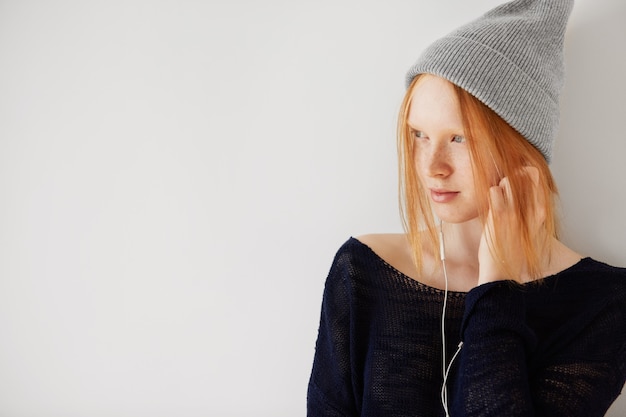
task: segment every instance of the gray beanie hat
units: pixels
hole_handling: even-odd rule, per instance
[[[549,163],[552,155],[552,146],[558,129],[559,115],[559,97],[564,79],[563,46],[565,29],[573,4],[573,0],[515,0],[499,6],[477,19],[461,27],[430,45],[407,73],[406,83],[408,87],[417,74],[428,73],[442,77],[464,89],[493,110],[538,149]]]

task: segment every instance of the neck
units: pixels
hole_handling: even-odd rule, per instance
[[[478,276],[479,268],[479,247],[484,228],[479,218],[461,223],[449,223],[443,222],[442,226],[445,244],[446,263],[453,267],[463,266],[465,272],[464,276],[466,280],[472,281]],[[552,275],[578,262],[583,257],[569,248],[555,238],[551,238],[546,249],[550,256],[545,257],[541,266],[541,277]],[[519,277],[521,282],[531,280],[529,276]]]
[[[443,222],[443,231],[446,248],[446,258],[450,259],[456,262],[463,263],[467,265],[474,265],[478,266],[478,252],[481,238],[483,231],[483,226],[479,218],[461,223],[449,223]]]

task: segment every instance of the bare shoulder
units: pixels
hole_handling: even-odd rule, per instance
[[[393,267],[409,277],[415,278],[417,275],[411,252],[411,248],[406,234],[400,233],[392,233],[388,234],[367,234],[356,237],[360,242],[367,246],[382,259]]]
[[[401,248],[409,244],[408,242],[406,234],[400,233],[386,233],[384,234],[368,234],[357,236],[356,239],[368,246],[377,253],[387,252],[387,251]]]

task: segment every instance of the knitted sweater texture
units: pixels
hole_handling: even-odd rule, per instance
[[[550,416],[585,417],[602,416],[620,393],[626,379],[626,269],[613,267],[586,257],[573,266],[555,275],[524,285],[503,281],[480,285],[467,293],[449,292],[446,316],[446,358],[450,360],[461,340],[464,346],[453,363],[448,384],[450,416]],[[441,320],[444,292],[417,282],[395,269],[358,240],[351,238],[338,251],[326,282],[319,331],[307,400],[308,417],[329,416],[444,416],[441,400],[442,375]]]

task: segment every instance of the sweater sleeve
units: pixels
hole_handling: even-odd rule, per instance
[[[322,304],[321,315],[313,365],[308,387],[307,400],[307,417],[356,416],[351,383],[350,335],[350,315],[349,262],[340,252],[336,256],[326,281]]]
[[[509,281],[501,281],[482,285],[469,292],[466,298],[465,312],[461,330],[463,343],[454,393],[452,416],[533,416],[526,360],[526,354],[536,343],[535,334],[525,325],[525,305],[521,292],[515,290],[515,284]]]
[[[589,320],[557,352],[531,365],[530,359],[537,345],[537,336],[527,324],[527,308],[522,287],[510,281],[500,281],[479,286],[468,293],[462,327],[463,348],[460,355],[458,371],[454,387],[452,416],[602,416],[619,393],[624,383],[624,355],[623,336],[615,338],[613,326],[624,329],[624,310],[621,303],[603,303],[594,306],[585,317]]]

